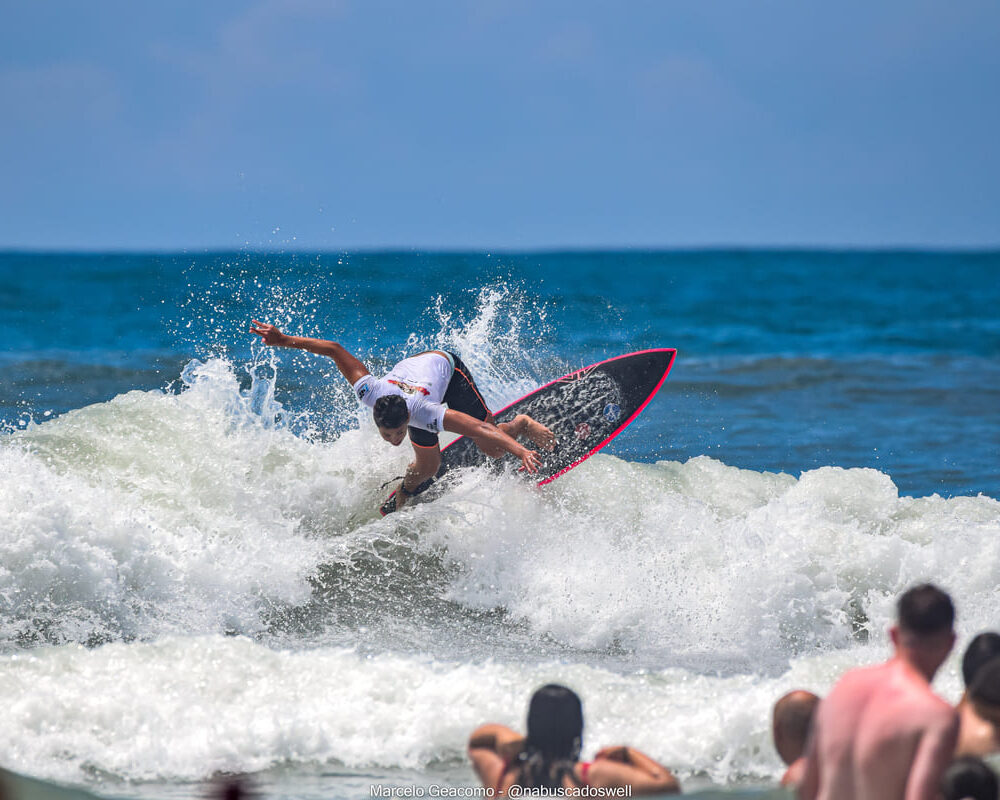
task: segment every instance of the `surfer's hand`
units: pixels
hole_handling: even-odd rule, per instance
[[[525,471],[531,474],[537,473],[541,465],[541,460],[536,452],[525,449],[525,450],[521,457],[522,465],[519,471]]]
[[[252,320],[253,325],[258,327],[250,327],[249,332],[259,335],[265,345],[274,346],[284,346],[287,338],[276,326],[268,324],[262,323],[256,320]]]

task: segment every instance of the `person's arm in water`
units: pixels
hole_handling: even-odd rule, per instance
[[[541,465],[541,461],[537,453],[526,448],[495,425],[481,421],[469,415],[449,408],[444,415],[444,430],[473,438],[481,449],[487,452],[498,449],[511,454],[521,460],[523,470],[531,474],[536,473]]]
[[[290,336],[282,333],[275,326],[252,320],[253,326],[249,331],[260,336],[265,345],[298,349],[332,358],[342,375],[352,386],[364,376],[370,374],[370,370],[358,359],[336,342],[305,337]]]
[[[484,787],[495,790],[507,766],[524,748],[524,739],[522,735],[505,726],[497,724],[487,724],[479,727],[471,735],[468,744],[468,753],[474,769]]]
[[[598,788],[629,787],[637,794],[662,794],[679,793],[681,789],[679,782],[671,771],[647,755],[634,748],[626,746],[616,746],[601,749],[596,755],[589,771],[588,780],[591,785]]]

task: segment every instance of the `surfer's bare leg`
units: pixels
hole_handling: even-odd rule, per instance
[[[425,481],[436,474],[441,462],[441,453],[438,445],[424,447],[413,444],[415,459],[408,467],[396,495],[396,505],[397,509],[403,506],[416,488]]]
[[[545,426],[526,415],[518,414],[512,421],[497,424],[491,414],[486,421],[497,425],[499,429],[512,438],[518,440],[525,436],[541,449],[551,451],[555,445],[555,435]],[[492,444],[475,439],[477,446],[487,455],[493,458],[498,458],[504,455],[505,451]]]

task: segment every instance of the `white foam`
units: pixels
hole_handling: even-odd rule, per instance
[[[861,635],[883,643],[896,595],[913,583],[932,578],[954,594],[964,624],[979,628],[992,624],[992,610],[982,604],[996,583],[995,564],[1000,563],[1000,504],[990,498],[899,498],[889,477],[871,470],[818,469],[796,478],[735,469],[703,456],[684,463],[632,464],[600,454],[540,493],[512,485],[498,496],[495,485],[474,475],[436,509],[444,524],[426,526],[425,536],[459,565],[462,576],[453,583],[452,597],[474,608],[505,608],[538,630],[581,648],[621,647],[660,659],[685,655],[729,656],[754,665],[777,668],[801,652],[852,646]]]
[[[523,345],[524,341],[537,342],[543,340],[548,332],[547,311],[544,305],[530,299],[516,287],[505,281],[481,287],[477,292],[473,315],[467,319],[450,311],[442,296],[437,297],[432,311],[439,329],[428,338],[411,332],[407,342],[407,350],[443,349],[455,352],[466,362],[491,409],[498,410],[538,387],[538,382],[525,373],[529,358]]]
[[[953,593],[963,640],[995,624],[1000,538],[1000,503],[990,497],[901,498],[889,476],[870,470],[827,467],[796,476],[741,470],[710,458],[640,465],[600,454],[541,491],[509,474],[467,471],[442,498],[380,520],[378,486],[407,463],[407,451],[385,446],[367,423],[328,442],[293,436],[268,385],[241,391],[234,367],[218,359],[190,366],[182,393],[133,392],[4,437],[0,445],[0,631],[7,646],[0,675],[0,703],[10,711],[0,741],[10,767],[53,778],[76,779],[87,768],[135,779],[203,777],[217,770],[249,770],[287,761],[412,768],[461,758],[467,731],[487,718],[519,725],[530,689],[553,678],[579,689],[587,706],[587,748],[627,740],[686,773],[705,771],[717,780],[776,775],[779,766],[767,740],[769,704],[793,686],[825,691],[843,668],[884,657],[895,596],[912,583],[930,578]],[[348,562],[360,553],[377,555],[373,569],[344,575],[346,597],[405,628],[410,605],[378,592],[420,559],[431,588],[483,626],[481,611],[502,610],[489,635],[502,643],[513,625],[520,643],[542,640],[563,648],[560,664],[510,647],[493,662],[451,651],[452,641],[433,616],[420,618],[424,638],[357,651],[309,645],[283,652],[264,645],[269,610],[308,603],[326,565]],[[24,642],[119,640],[91,651],[73,644],[18,652]],[[953,700],[959,695],[956,656],[944,669],[939,686]],[[329,624],[342,642],[355,632],[332,608]],[[226,630],[255,635],[258,641],[218,635]]]
[[[6,711],[0,741],[7,767],[50,779],[77,781],[93,772],[134,780],[179,780],[203,778],[218,772],[250,772],[281,764],[338,764],[353,768],[422,769],[434,764],[462,762],[467,735],[479,724],[493,720],[521,730],[531,690],[553,680],[571,686],[582,696],[585,712],[585,757],[605,745],[630,743],[686,776],[706,774],[717,782],[776,778],[782,769],[770,743],[769,718],[772,701],[790,688],[806,686],[824,693],[840,670],[854,665],[863,654],[846,652],[795,660],[788,673],[774,679],[751,674],[715,677],[677,668],[625,674],[582,664],[548,662],[540,664],[464,663],[390,654],[364,656],[344,647],[278,652],[241,637],[169,637],[153,643],[113,644],[90,650],[72,644],[0,658],[0,699]],[[947,676],[944,683],[954,699],[956,688]]]
[[[49,640],[149,636],[172,630],[207,633],[224,627],[246,632],[259,628],[261,610],[275,603],[304,603],[311,591],[306,579],[323,559],[326,543],[314,533],[329,519],[343,518],[356,494],[373,476],[358,477],[373,439],[352,431],[332,446],[309,443],[274,425],[274,416],[253,414],[254,391],[241,395],[235,373],[222,361],[191,367],[189,388],[180,395],[134,391],[7,437],[0,448],[0,530],[0,631],[7,640],[42,633]],[[359,456],[345,459],[344,450]]]

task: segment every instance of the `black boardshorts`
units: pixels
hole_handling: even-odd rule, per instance
[[[443,397],[443,402],[449,409],[459,411],[482,421],[486,420],[490,415],[489,408],[476,386],[471,372],[458,356],[449,352],[454,364],[454,371]],[[408,432],[411,442],[417,447],[438,447],[438,434],[409,425]]]

